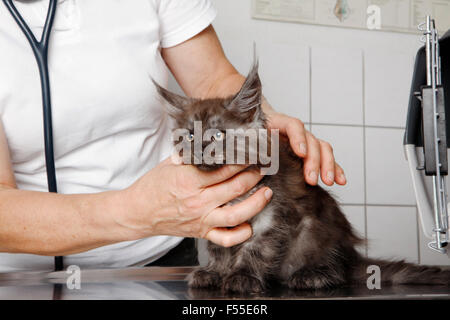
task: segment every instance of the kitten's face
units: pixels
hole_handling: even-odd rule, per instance
[[[235,140],[230,131],[232,129],[235,134],[237,129],[255,129],[264,128],[264,118],[261,108],[261,84],[257,71],[257,64],[255,64],[239,92],[234,96],[223,99],[219,98],[202,100],[182,97],[166,90],[155,83],[159,93],[170,105],[169,114],[175,119],[176,123],[174,142],[182,157],[184,163],[188,162],[195,165],[200,169],[209,171],[217,169],[227,162],[227,138]],[[246,160],[248,160],[248,154],[251,150],[251,146],[245,146]],[[235,160],[239,144],[235,143],[235,149],[232,154]]]

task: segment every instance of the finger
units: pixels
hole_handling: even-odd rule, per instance
[[[210,206],[208,209],[212,210],[226,203],[247,192],[255,186],[264,176],[257,170],[247,170],[238,174],[232,178],[226,181],[204,189],[201,193],[201,198],[206,200]]]
[[[329,143],[321,140],[319,140],[320,150],[320,158],[321,178],[324,183],[329,186],[333,185],[335,180],[335,160],[332,147]]]
[[[319,142],[312,134],[308,132],[306,136],[308,145],[308,154],[304,161],[304,173],[306,182],[311,185],[315,185],[318,183],[318,179],[320,164],[320,146]]]
[[[241,243],[249,239],[252,235],[252,228],[248,223],[244,223],[234,228],[215,228],[211,230],[206,234],[204,238],[212,242],[224,247],[230,247]]]
[[[273,194],[271,188],[263,187],[250,197],[243,201],[237,204],[218,208],[212,211],[203,221],[207,225],[213,227],[233,227],[241,224],[249,220],[264,209],[264,208],[270,200]]]
[[[347,179],[346,179],[344,171],[339,164],[335,163],[335,173],[336,175],[335,179],[336,183],[340,185],[344,185],[347,183]]]
[[[294,152],[300,157],[306,157],[307,153],[307,144],[306,131],[303,122],[297,119],[289,118],[286,128],[286,135],[288,136],[291,147]]]
[[[203,188],[214,185],[227,180],[244,170],[249,166],[247,165],[226,165],[214,171],[208,172],[197,170],[193,171],[195,179],[199,180],[200,187],[204,187]]]

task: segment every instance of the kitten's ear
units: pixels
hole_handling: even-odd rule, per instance
[[[188,106],[194,102],[194,99],[186,97],[181,96],[171,92],[166,89],[162,87],[152,78],[152,82],[153,82],[159,94],[163,99],[169,103],[169,105],[166,109],[170,116],[176,116],[182,113]]]
[[[235,96],[230,103],[227,108],[238,111],[242,113],[249,113],[250,115],[254,115],[256,111],[260,108],[261,104],[262,94],[262,87],[260,79],[258,73],[258,69],[259,63],[255,56],[254,64],[252,68],[249,73],[241,89]]]

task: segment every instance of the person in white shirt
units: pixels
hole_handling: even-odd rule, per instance
[[[252,188],[262,177],[257,173],[243,171],[244,166],[230,165],[209,173],[201,172],[192,166],[173,164],[169,159],[172,150],[170,138],[171,125],[151,80],[167,85],[169,69],[187,96],[204,98],[231,95],[238,91],[244,80],[227,59],[211,24],[216,14],[209,0],[135,0],[131,2],[115,0],[59,0],[49,51],[49,72],[51,84],[55,157],[58,194],[47,193],[40,86],[37,66],[27,41],[5,7],[0,5],[0,154],[0,272],[19,270],[49,270],[53,268],[53,256],[64,255],[66,265],[75,264],[84,268],[143,266],[163,256],[185,237],[204,238],[224,246],[232,246],[247,240],[252,233],[248,220],[262,210],[271,198],[271,190],[265,187],[237,206],[220,206]],[[320,175],[326,185],[346,183],[343,171],[335,162],[331,146],[308,132],[300,120],[278,113],[265,101],[263,107],[268,117],[270,126],[288,137],[294,152],[305,159],[305,175],[309,184],[317,184]],[[48,0],[14,1],[35,35],[42,33]]]

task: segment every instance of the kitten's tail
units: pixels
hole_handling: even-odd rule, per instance
[[[402,260],[398,261],[394,261],[380,260],[360,257],[359,261],[354,268],[351,277],[353,283],[367,283],[368,280],[373,274],[372,281],[377,277],[376,273],[379,272],[380,283],[395,285],[407,284],[422,285],[450,285],[450,269],[443,269],[439,267],[431,266],[425,266],[409,263]]]

